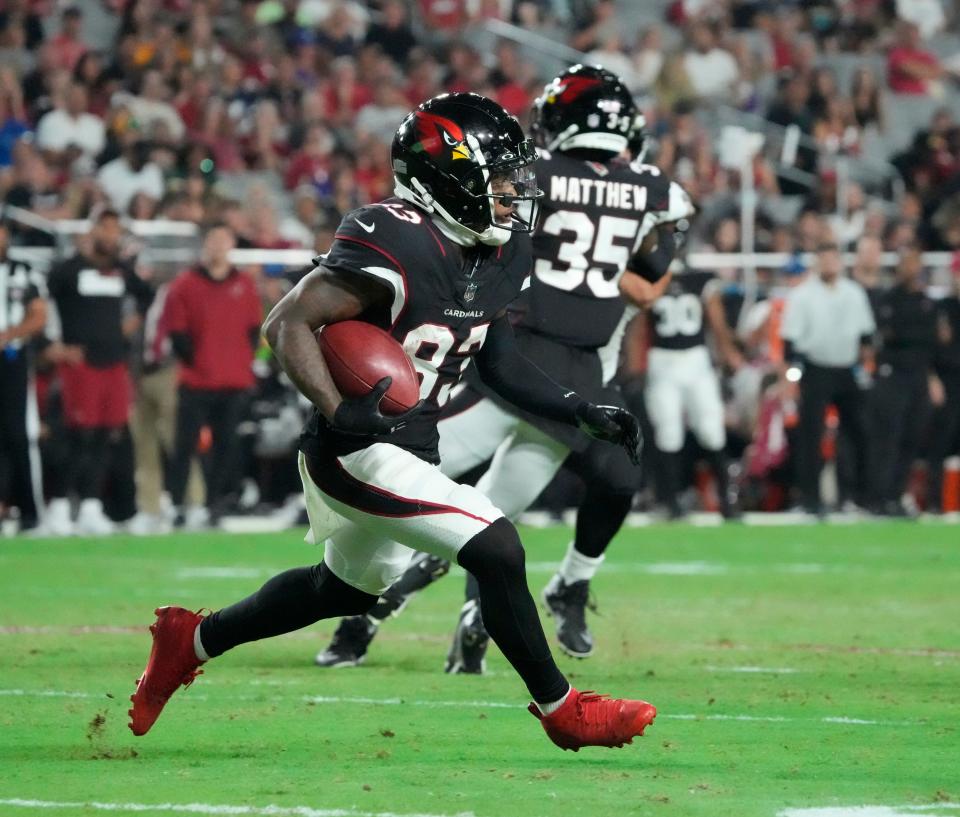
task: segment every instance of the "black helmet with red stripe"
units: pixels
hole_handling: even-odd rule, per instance
[[[401,123],[392,144],[392,163],[395,181],[395,194],[433,214],[463,243],[504,244],[513,232],[533,232],[543,193],[537,187],[533,165],[538,155],[533,142],[527,138],[517,120],[491,99],[472,93],[453,93],[435,97],[422,104]],[[496,219],[494,205],[496,201],[512,208],[512,215],[502,220]]]
[[[533,104],[531,129],[538,144],[548,150],[563,152],[576,149],[596,151],[617,155],[629,148],[635,150],[640,136],[638,112],[632,96],[619,77],[600,66],[578,64],[566,70],[546,85],[542,94]]]

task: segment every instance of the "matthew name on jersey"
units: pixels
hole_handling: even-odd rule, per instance
[[[559,203],[589,205],[635,211],[647,210],[648,186],[628,182],[599,179],[592,179],[574,176],[551,176],[549,196],[552,202]]]

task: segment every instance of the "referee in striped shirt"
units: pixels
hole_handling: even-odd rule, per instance
[[[47,317],[44,279],[25,263],[11,260],[7,254],[9,243],[9,225],[0,219],[0,514],[13,518],[17,508],[23,527],[32,527],[38,523],[43,503],[40,456],[38,448],[39,420],[34,383],[30,341],[44,329]]]

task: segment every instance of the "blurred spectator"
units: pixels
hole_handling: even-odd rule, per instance
[[[82,10],[77,6],[68,6],[61,14],[61,30],[50,42],[57,56],[57,65],[71,72],[79,60],[89,48],[83,41],[81,31],[83,20]]]
[[[466,22],[466,0],[417,0],[420,13],[422,17],[425,30],[435,37],[446,38],[450,36]]]
[[[574,14],[575,24],[579,30],[574,35],[571,41],[572,48],[587,52],[600,47],[621,29],[621,24],[617,17],[616,3],[611,0],[592,0],[588,3],[580,3],[584,7],[581,15]]]
[[[153,289],[136,275],[130,262],[120,257],[123,232],[118,213],[105,209],[96,218],[83,250],[51,269],[48,281],[51,300],[55,303],[60,320],[62,338],[46,352],[58,365],[64,416],[70,449],[69,470],[64,479],[67,494],[50,499],[48,523],[52,532],[63,536],[72,532],[69,495],[74,492],[80,500],[76,531],[92,536],[112,532],[112,525],[105,515],[101,498],[102,483],[109,461],[107,451],[129,436],[128,422],[132,398],[127,341],[133,327],[123,316],[126,298],[133,298],[137,314],[144,315],[153,297]],[[127,485],[133,485],[134,469],[131,446],[128,461],[119,464]]]
[[[689,47],[684,51],[683,66],[693,90],[698,97],[709,98],[732,99],[740,75],[736,61],[730,52],[719,46],[714,28],[710,23],[696,22],[689,28]]]
[[[158,289],[144,320],[142,364],[137,386],[137,394],[131,420],[136,463],[136,492],[138,512],[127,528],[136,535],[152,535],[169,531],[170,525],[165,512],[164,499],[170,504],[168,471],[173,455],[178,392],[176,386],[176,370],[170,342],[162,317],[170,284],[165,284]],[[199,465],[195,460],[189,477],[187,494],[189,509],[203,508],[205,504],[204,488]]]
[[[68,165],[80,157],[91,168],[95,159],[104,150],[106,139],[104,123],[99,117],[88,112],[88,93],[85,87],[78,83],[72,83],[68,89],[62,106],[58,106],[44,116],[38,123],[36,138],[37,144],[51,162],[61,165]]]
[[[19,139],[30,131],[24,108],[22,95],[19,83],[8,69],[0,67],[0,170],[9,167],[13,160],[13,150]]]
[[[951,265],[951,292],[937,304],[938,320],[938,347],[935,362],[936,373],[942,386],[939,390],[935,385],[931,395],[936,409],[931,424],[932,434],[929,442],[928,461],[928,486],[926,507],[929,512],[938,513],[944,510],[943,481],[944,459],[949,456],[960,453],[960,262],[960,257],[955,256]]]
[[[36,63],[35,53],[27,47],[25,29],[17,21],[8,20],[6,24],[0,31],[0,66],[12,70],[15,76],[19,78],[33,69]]]
[[[149,158],[151,146],[148,142],[136,138],[136,134],[132,134],[127,137],[127,142],[120,157],[104,165],[100,170],[97,177],[97,181],[115,209],[122,213],[126,213],[132,200],[138,193],[142,193],[157,201],[163,197],[164,183],[161,171]]]
[[[803,368],[800,383],[800,424],[797,444],[798,479],[804,510],[814,514],[822,513],[820,493],[820,472],[822,468],[821,442],[826,407],[832,404],[838,409],[842,426],[853,442],[858,459],[856,469],[856,502],[866,503],[867,459],[867,438],[864,424],[863,391],[855,376],[854,366],[869,363],[875,322],[866,294],[859,284],[843,276],[843,261],[836,239],[824,229],[817,251],[817,272],[791,292],[787,299],[781,330],[787,363]]]
[[[897,25],[895,41],[887,56],[888,88],[897,93],[916,95],[927,95],[931,93],[933,86],[943,75],[943,70],[936,55],[922,47],[919,29],[914,23],[902,22]]]
[[[391,144],[394,135],[400,123],[409,112],[409,106],[402,86],[396,82],[382,81],[375,88],[372,102],[360,110],[355,123],[355,130],[360,140],[368,136],[382,143]]]
[[[860,128],[864,129],[870,126],[874,126],[880,130],[884,129],[884,115],[880,87],[877,81],[876,74],[868,68],[858,68],[853,77],[851,92],[851,102],[854,116]]]
[[[154,69],[145,73],[141,82],[139,94],[134,96],[126,93],[118,94],[112,104],[125,106],[136,120],[141,131],[150,136],[158,125],[166,129],[174,140],[180,141],[185,131],[184,124],[176,109],[169,101],[171,94],[162,74]]]
[[[335,127],[345,128],[352,124],[357,112],[373,100],[373,93],[370,87],[360,81],[358,77],[355,63],[350,57],[341,57],[332,63],[330,80],[327,86],[325,102],[330,123]]]
[[[319,193],[331,190],[329,175],[334,141],[330,133],[324,125],[317,123],[309,126],[302,147],[293,153],[284,176],[284,184],[289,191],[303,184],[312,184]]]
[[[204,238],[200,266],[180,273],[170,287],[163,319],[179,362],[179,397],[174,455],[171,467],[170,488],[178,525],[185,521],[183,507],[189,470],[202,426],[209,425],[212,436],[212,458],[207,474],[207,504],[213,520],[223,513],[237,482],[237,453],[236,430],[247,409],[248,395],[254,384],[252,361],[260,338],[261,308],[254,281],[231,264],[229,257],[236,244],[233,230],[219,223],[209,228]]]
[[[655,83],[664,65],[664,55],[661,29],[657,26],[651,26],[641,32],[636,50],[633,57],[635,86],[630,89],[636,93],[651,89]]]
[[[379,46],[383,52],[401,66],[406,65],[410,53],[417,45],[417,40],[411,28],[406,3],[401,0],[386,0],[381,7],[381,20],[371,25],[367,32],[365,43]]]
[[[907,515],[909,511],[902,502],[910,467],[919,452],[922,432],[929,417],[931,391],[942,394],[942,385],[934,373],[934,361],[938,343],[936,309],[933,301],[924,293],[923,262],[918,246],[910,245],[903,248],[896,272],[896,285],[879,299],[877,322],[881,345],[878,360],[876,382],[871,399],[871,444],[874,511],[893,516]]]
[[[32,51],[37,49],[43,42],[45,38],[42,13],[38,13],[43,8],[36,8],[37,4],[22,0],[6,0],[0,10],[0,29],[15,25],[24,31],[26,48]]]
[[[353,57],[356,53],[358,44],[355,34],[355,21],[350,10],[344,2],[334,2],[316,34],[315,42],[318,49],[327,53],[331,58]]]
[[[896,13],[898,18],[916,25],[921,37],[926,40],[945,27],[946,19],[940,0],[896,0]]]

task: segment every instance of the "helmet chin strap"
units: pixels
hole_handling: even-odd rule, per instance
[[[432,215],[432,221],[445,236],[458,245],[466,247],[475,246],[478,242],[490,246],[502,246],[510,240],[512,232],[505,228],[492,225],[479,234],[456,221],[446,210],[436,203],[431,195],[416,178],[411,178],[411,189],[397,182],[394,192],[397,197],[408,201]]]

